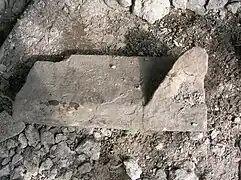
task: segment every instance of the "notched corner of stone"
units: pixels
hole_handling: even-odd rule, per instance
[[[1,124],[0,131],[0,142],[4,141],[21,133],[25,128],[25,123],[21,121],[18,121],[14,119],[5,111],[4,111],[0,113],[0,120]]]

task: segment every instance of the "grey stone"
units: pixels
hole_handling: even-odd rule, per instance
[[[131,6],[132,4],[132,0],[117,0],[118,2],[121,6],[126,8]]]
[[[157,180],[167,180],[167,176],[164,170],[160,169],[159,168],[156,172],[155,176]]]
[[[205,11],[205,6],[204,8],[206,1],[207,0],[191,0],[187,1],[187,3],[186,8],[191,10],[195,12],[200,15],[204,15]]]
[[[175,129],[175,131],[205,131],[207,128],[207,109],[205,101],[204,79],[207,72],[208,62],[208,56],[205,50],[199,47],[195,47],[185,53],[177,60],[172,68],[168,73],[164,80],[155,92],[151,101],[145,106],[144,113],[144,129],[160,130],[160,124],[164,131],[171,131]]]
[[[57,134],[55,138],[55,142],[58,143],[62,141],[66,141],[67,140],[67,136],[66,136],[62,134]]]
[[[50,62],[36,62],[29,74],[26,83],[17,96],[14,105],[13,115],[16,119],[28,122],[53,125],[96,127],[103,127],[123,129],[134,127],[138,128],[140,125],[139,121],[142,116],[142,95],[141,90],[135,87],[139,84],[139,61],[145,58],[131,57],[93,56],[78,55],[73,55],[68,60],[56,63]]]
[[[98,160],[100,156],[101,144],[100,142],[96,142],[93,140],[86,140],[80,144],[76,149],[76,152],[80,154],[83,153],[89,157],[93,160]]]
[[[18,146],[18,142],[12,139],[8,139],[6,143],[7,147],[9,150],[17,147]]]
[[[3,167],[4,166],[8,164],[11,160],[11,159],[12,158],[9,157],[5,158],[2,162]]]
[[[8,139],[17,135],[22,132],[25,127],[25,124],[23,122],[19,121],[15,121],[7,112],[4,111],[0,113],[0,120],[1,124],[0,131],[0,142],[4,141]]]
[[[199,179],[195,173],[193,172],[187,172],[186,170],[182,169],[178,169],[173,172],[171,172],[170,177],[171,175],[171,179],[176,180],[197,180]]]
[[[12,159],[12,165],[15,165],[19,162],[23,160],[23,156],[19,154],[15,154]]]
[[[40,137],[42,145],[43,144],[47,144],[51,145],[55,143],[55,141],[53,133],[52,133],[49,131],[43,131],[45,132],[41,132]]]
[[[58,159],[64,159],[68,157],[69,157],[75,153],[68,147],[66,142],[61,142],[55,147],[57,148],[53,150],[53,155]]]
[[[173,0],[172,2],[174,7],[184,9],[186,9],[188,1],[189,0]]]
[[[28,141],[28,145],[31,146],[36,146],[40,140],[40,138],[38,130],[32,125],[28,125],[25,130],[25,134]]]
[[[48,158],[43,162],[41,164],[39,170],[41,172],[45,170],[49,170],[53,165],[53,163],[50,158]]]
[[[27,147],[28,143],[26,136],[22,133],[21,133],[18,138],[18,140],[20,143],[21,148],[23,149]]]
[[[85,163],[79,166],[78,169],[78,173],[83,174],[85,174],[91,171],[92,169],[91,164],[87,162],[88,163]]]
[[[73,174],[71,171],[67,171],[67,172],[56,178],[55,180],[71,180],[71,178]]]
[[[170,4],[169,0],[154,0],[156,1],[150,0],[135,0],[133,7],[133,14],[146,20],[150,23],[152,24],[156,21],[161,19],[169,13],[170,5]]]
[[[138,161],[136,161],[132,159],[127,159],[129,160],[124,161],[124,163],[127,175],[132,179],[130,180],[135,180],[139,179],[141,174],[142,174],[142,171],[140,167],[137,162]]]
[[[5,143],[0,143],[0,158],[4,158],[8,157],[9,153],[9,152],[8,148],[7,148]]]
[[[236,14],[237,13],[240,8],[241,10],[241,2],[235,2],[227,5],[227,9],[234,14]]]
[[[124,129],[178,131],[201,131],[206,130],[207,109],[205,104],[204,77],[207,71],[208,60],[208,56],[205,50],[197,47],[190,50],[178,59],[164,80],[160,85],[154,94],[152,100],[143,108],[142,103],[143,101],[141,89],[136,87],[139,85],[140,66],[145,66],[152,61],[163,60],[159,58],[135,57],[88,56],[71,56],[68,60],[56,63],[48,62],[37,62],[31,70],[28,76],[26,83],[17,96],[13,109],[13,115],[15,119],[22,120],[28,122],[52,125],[80,126],[88,128],[96,127],[107,128]],[[70,75],[69,71],[73,72]]]
[[[207,9],[219,9],[224,8],[224,7],[228,2],[228,0],[211,0],[208,2]]]
[[[4,12],[6,7],[6,5],[5,0],[0,0],[0,14]]]
[[[58,173],[58,170],[56,169],[52,169],[48,175],[48,178],[45,180],[55,180]]]
[[[195,167],[195,163],[191,161],[185,161],[183,165],[183,169],[189,172],[194,171],[196,166]]]
[[[23,166],[19,166],[14,169],[12,180],[13,179],[14,180],[14,179],[18,180],[16,179],[20,179],[24,176],[25,168],[24,170]]]
[[[7,165],[1,169],[0,170],[0,178],[6,176],[10,175],[10,169],[9,165]]]
[[[40,156],[38,152],[34,151],[31,150],[33,149],[27,149],[26,147],[25,152],[24,159],[22,160],[24,160],[23,164],[27,171],[26,178],[29,177],[31,178],[31,176],[36,176],[38,174],[40,163]]]

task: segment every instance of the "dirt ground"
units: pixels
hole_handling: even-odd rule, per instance
[[[107,38],[106,34],[102,36],[102,32],[93,33],[83,31],[79,28],[86,25],[84,23],[77,26],[73,26],[71,35],[65,34],[66,41],[57,42],[54,38],[51,45],[46,46],[54,49],[36,49],[42,45],[31,45],[35,48],[28,61],[16,65],[14,69],[9,71],[10,76],[1,93],[13,99],[24,83],[28,70],[36,60],[61,61],[73,53],[82,54],[105,54],[131,56],[154,56],[171,55],[177,58],[184,52],[192,47],[197,46],[205,48],[209,55],[209,69],[205,79],[206,101],[208,108],[208,131],[204,133],[158,132],[153,132],[130,134],[120,130],[84,129],[78,130],[79,128],[72,132],[65,132],[64,127],[51,127],[34,125],[40,131],[64,132],[69,139],[73,139],[69,149],[75,149],[79,143],[88,138],[95,138],[100,134],[100,138],[96,140],[101,142],[100,160],[91,162],[92,170],[81,177],[83,179],[128,179],[121,162],[130,157],[136,159],[143,172],[141,176],[142,180],[157,179],[156,173],[158,169],[164,170],[167,175],[167,179],[172,179],[173,170],[184,168],[185,162],[190,161],[195,164],[195,174],[202,180],[234,180],[241,179],[241,126],[241,82],[240,78],[241,72],[241,12],[234,15],[228,12],[224,18],[220,12],[211,12],[203,17],[197,15],[190,11],[173,10],[165,18],[151,25],[135,17],[129,20],[130,15],[123,16],[121,20],[117,17],[109,18],[113,25],[108,34],[115,36]],[[11,113],[11,102],[3,96],[0,105],[0,111],[5,110]],[[118,20],[129,25],[128,30],[118,30]],[[38,150],[31,147],[15,151],[23,154],[27,151],[34,152]],[[60,169],[56,177],[66,172],[67,169],[75,169],[75,165]],[[8,48],[8,42],[16,40],[16,48],[20,42],[13,37],[5,42]],[[102,39],[94,45],[91,42],[98,37],[99,33]],[[12,56],[16,56],[22,51],[17,47]],[[50,152],[44,155],[40,161],[52,156]],[[72,38],[74,29],[77,36],[83,39]],[[99,31],[109,31],[102,26]],[[72,179],[79,177],[77,174],[73,173]],[[31,179],[41,179],[39,175]],[[1,179],[8,179],[12,176],[6,176]],[[18,141],[18,136],[12,139]],[[17,24],[16,29],[22,27]],[[44,44],[44,40],[37,43]],[[5,61],[11,56],[6,56]],[[37,57],[32,54],[41,55]]]

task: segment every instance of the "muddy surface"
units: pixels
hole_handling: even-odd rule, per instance
[[[107,33],[103,33],[104,26],[99,29],[101,38],[97,38],[97,32],[90,34],[95,27],[86,34],[80,27],[86,26],[86,22],[75,24],[71,30],[65,32],[64,41],[49,41],[48,47],[44,47],[44,40],[37,42],[39,46],[33,45],[34,49],[23,63],[19,63],[6,74],[10,77],[2,77],[1,101],[0,110],[6,109],[11,114],[11,102],[9,98],[13,99],[24,83],[27,74],[30,68],[36,60],[61,61],[73,53],[82,54],[105,54],[131,56],[155,56],[170,55],[174,57],[178,57],[191,47],[198,46],[205,48],[209,55],[209,69],[205,79],[206,101],[208,108],[208,131],[204,133],[170,133],[164,132],[156,133],[152,132],[131,134],[118,130],[103,130],[99,129],[66,131],[63,127],[48,127],[35,125],[37,132],[50,131],[55,135],[59,133],[65,134],[70,141],[66,144],[72,151],[87,138],[92,138],[101,143],[100,158],[95,161],[88,158],[84,161],[90,162],[91,168],[81,175],[76,171],[78,162],[73,162],[68,166],[57,170],[56,177],[63,175],[69,169],[72,173],[72,179],[80,177],[84,179],[128,179],[124,169],[123,161],[129,158],[137,159],[142,171],[141,179],[157,179],[156,170],[163,169],[167,175],[167,179],[171,179],[173,171],[182,168],[187,160],[195,164],[195,174],[201,179],[209,180],[218,179],[240,179],[240,144],[241,138],[240,134],[241,116],[241,82],[240,78],[241,70],[241,12],[234,15],[228,12],[225,17],[220,16],[219,12],[211,12],[203,17],[197,15],[190,11],[172,10],[170,14],[160,21],[152,25],[134,17],[130,20],[124,19],[130,17],[128,13],[122,17],[110,18],[112,25]],[[19,145],[8,149],[18,154],[33,154],[43,147],[41,140],[36,140],[41,148],[29,146],[21,149]],[[20,160],[16,166],[12,166],[10,172],[14,172],[17,167],[24,167],[22,178],[27,175],[28,170],[24,164],[24,160]],[[21,37],[13,37],[12,41],[16,41],[16,49],[13,55],[15,59],[22,48],[17,46],[22,44],[14,38],[24,38],[23,34]],[[54,161],[50,150],[38,159],[39,163],[50,157]],[[122,30],[115,30],[119,28],[118,21],[132,25]],[[41,179],[41,173],[34,172],[31,179]],[[115,34],[118,38],[107,38],[106,34]],[[58,165],[52,167],[46,173],[51,173]],[[60,144],[55,141],[55,145],[51,144],[49,148]],[[18,143],[19,136],[12,139]],[[75,40],[82,36],[81,42]],[[1,178],[7,180],[10,175]],[[7,62],[7,58],[12,56],[6,56],[4,62]],[[33,47],[26,47],[28,51]],[[76,38],[71,37],[74,33]],[[0,157],[1,162],[5,159]],[[10,43],[10,39],[5,43]],[[0,164],[0,168],[5,167]],[[40,47],[44,49],[35,49]]]

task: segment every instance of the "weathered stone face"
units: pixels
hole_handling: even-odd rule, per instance
[[[205,104],[204,77],[207,71],[208,57],[204,49],[199,48],[193,48],[178,59],[172,68],[167,74],[165,78],[160,76],[163,80],[153,95],[152,99],[149,99],[148,104],[143,106],[144,98],[150,89],[146,86],[153,86],[158,80],[152,78],[153,74],[166,72],[164,67],[170,67],[170,61],[159,58],[164,64],[154,63],[157,67],[153,68],[152,62],[158,61],[157,58],[133,57],[93,56],[79,55],[71,56],[68,60],[56,63],[50,62],[37,62],[31,70],[28,76],[26,84],[17,95],[14,105],[13,117],[18,120],[24,121],[30,123],[36,123],[54,125],[93,127],[100,127],[120,129],[154,130],[175,131],[201,131],[206,129],[207,110]],[[143,77],[139,78],[141,73]],[[142,89],[140,86],[141,81]]]
[[[142,118],[142,94],[140,88],[138,90],[139,82],[139,58],[116,57],[106,56],[71,56],[68,60],[57,63],[47,62],[37,62],[29,73],[27,82],[19,93],[16,98],[16,102],[14,106],[14,117],[27,122],[32,122],[45,124],[83,126],[94,127],[106,127],[119,128],[136,127],[132,122],[137,122],[136,120]]]

